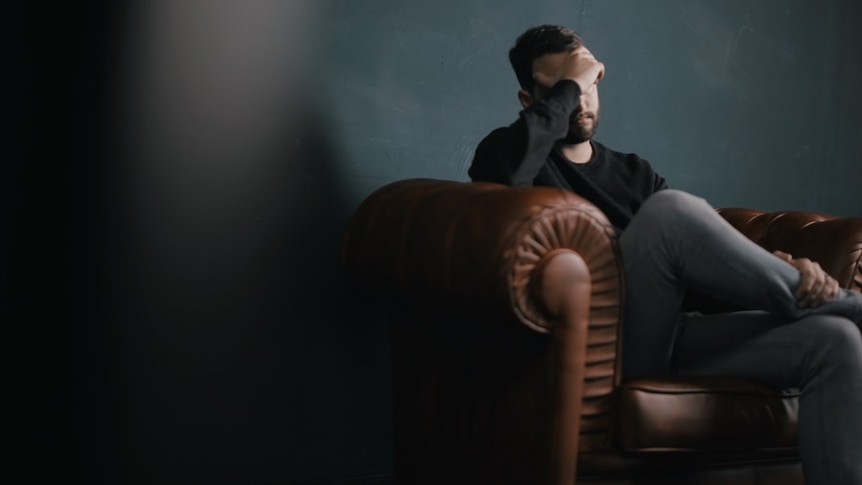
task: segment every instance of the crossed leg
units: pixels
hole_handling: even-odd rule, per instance
[[[862,392],[862,340],[857,324],[862,323],[862,295],[842,289],[838,297],[814,309],[800,309],[793,293],[801,279],[798,270],[753,243],[733,228],[703,200],[683,192],[669,190],[656,193],[642,207],[620,239],[626,278],[626,319],[623,332],[624,376],[668,375],[673,371],[686,374],[735,376],[756,379],[775,387],[798,387],[801,392],[799,435],[805,473],[810,483],[841,483],[862,484]],[[685,317],[678,312],[688,286],[761,312]]]
[[[704,200],[681,191],[665,190],[657,193],[645,202],[620,238],[626,281],[626,317],[624,339],[626,354],[624,374],[630,377],[642,375],[660,375],[669,373],[675,335],[679,329],[680,309],[687,287],[692,287],[723,300],[784,317],[786,321],[793,321],[809,315],[826,314],[843,316],[862,324],[862,294],[842,289],[837,297],[816,308],[799,309],[794,293],[801,279],[798,270],[757,245],[736,230],[720,216]]]

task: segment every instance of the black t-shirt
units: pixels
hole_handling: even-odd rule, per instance
[[[509,126],[492,131],[478,146],[471,166],[468,172],[472,180],[495,182],[513,186],[546,186],[566,189],[585,198],[602,210],[619,232],[624,230],[643,202],[656,191],[667,188],[666,181],[654,171],[648,162],[634,154],[620,153],[592,140],[593,154],[589,162],[580,165],[570,162],[559,152],[559,143],[568,133],[570,115],[578,106],[580,94],[579,86],[574,81],[560,81],[551,89],[546,97],[521,112],[518,120]]]

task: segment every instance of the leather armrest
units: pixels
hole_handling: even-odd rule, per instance
[[[836,279],[842,287],[862,291],[862,217],[841,218],[819,213],[800,211],[788,211],[770,212],[748,209],[729,208],[718,210],[721,215],[745,235],[769,251],[781,250],[790,254],[797,258],[808,258],[819,263],[823,269]]]
[[[621,310],[622,272],[615,233],[603,213],[591,203],[572,193],[552,188],[515,188],[489,183],[470,183],[424,179],[412,179],[392,183],[374,192],[361,204],[348,224],[342,251],[342,262],[349,275],[379,291],[413,300],[436,301],[440,304],[466,304],[476,308],[514,313],[521,322],[539,332],[547,332],[552,325],[546,311],[534,296],[536,283],[530,280],[544,259],[561,250],[573,250],[587,263],[593,285],[592,296],[618,317]]]

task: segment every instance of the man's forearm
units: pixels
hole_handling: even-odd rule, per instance
[[[520,113],[519,119],[508,127],[494,131],[481,142],[477,149],[469,173],[472,180],[479,181],[489,181],[515,186],[529,186],[542,168],[555,143],[567,135],[569,128],[569,117],[578,106],[580,90],[577,84],[571,81],[560,81],[549,93],[545,99],[534,104]]]

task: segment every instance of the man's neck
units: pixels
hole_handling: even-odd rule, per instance
[[[579,164],[583,164],[587,163],[591,160],[593,153],[593,147],[589,140],[575,144],[564,144],[560,146],[560,150],[563,156],[572,163]]]

